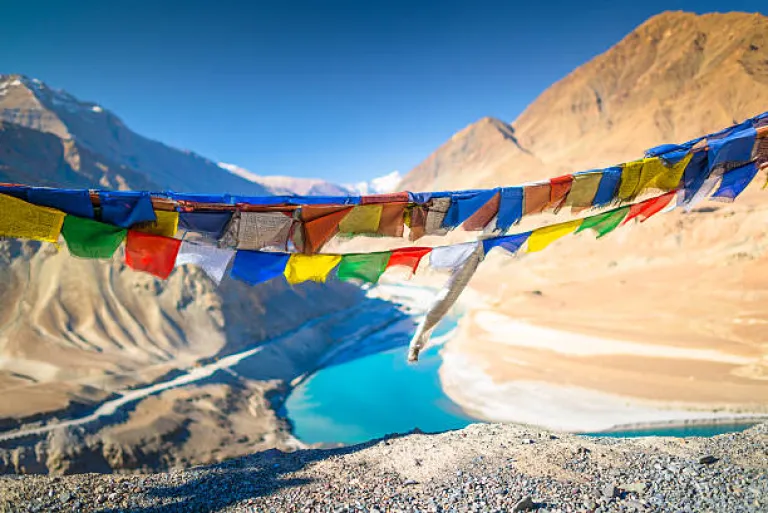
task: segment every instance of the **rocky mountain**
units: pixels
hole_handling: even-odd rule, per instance
[[[130,189],[152,188],[162,190],[223,193],[236,191],[242,194],[262,195],[268,193],[262,186],[229,173],[224,173],[216,163],[192,152],[180,150],[137,134],[127,127],[118,116],[95,103],[81,101],[65,91],[53,89],[41,81],[18,75],[0,75],[0,119],[2,130],[12,132],[5,135],[0,156],[0,178],[13,176],[35,178],[34,183],[78,185],[89,181],[103,187]],[[45,160],[44,167],[53,173],[42,173],[40,167],[30,164],[41,158]],[[46,150],[42,156],[36,153],[41,147]],[[35,134],[21,129],[35,130]]]
[[[516,120],[510,123],[491,118],[484,118],[459,132],[405,177],[399,188],[413,190],[437,190],[508,185],[609,165],[640,157],[645,149],[667,142],[682,142],[727,126],[768,109],[768,17],[758,14],[736,13],[699,15],[682,12],[667,12],[649,19],[606,52],[581,66],[543,92]]]

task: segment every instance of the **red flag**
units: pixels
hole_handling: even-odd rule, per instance
[[[629,213],[621,225],[625,224],[630,220],[636,218],[643,222],[663,209],[667,206],[677,193],[676,191],[672,191],[665,194],[630,206]]]
[[[301,212],[301,218],[303,222],[304,236],[304,245],[303,252],[307,254],[311,254],[315,253],[329,240],[338,232],[339,224],[354,206],[344,206],[316,205],[303,205]]]
[[[125,256],[127,265],[136,270],[146,272],[163,279],[167,279],[173,269],[182,240],[130,230],[129,229],[126,242]]]
[[[413,273],[415,272],[422,258],[432,250],[432,248],[426,247],[411,247],[407,248],[402,248],[393,250],[387,265],[387,269],[399,265],[411,267]]]
[[[572,175],[565,175],[563,176],[557,177],[550,179],[550,186],[551,186],[549,207],[558,212],[565,202],[572,185],[573,179]]]

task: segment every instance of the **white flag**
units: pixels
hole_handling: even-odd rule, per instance
[[[192,264],[202,268],[207,275],[217,284],[220,283],[231,259],[232,259],[236,251],[226,248],[220,248],[212,246],[182,241],[175,264],[177,266],[188,264]]]

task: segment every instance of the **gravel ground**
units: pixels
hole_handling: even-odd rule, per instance
[[[0,476],[0,512],[44,511],[159,512],[218,511],[230,512],[283,511],[363,511],[372,512],[507,511],[569,512],[576,511],[655,511],[768,512],[768,424],[761,424],[742,433],[708,438],[648,438],[627,440],[579,437],[508,425],[473,425],[463,430],[434,435],[416,434],[333,450],[303,450],[287,454],[273,450],[211,466],[146,475]]]

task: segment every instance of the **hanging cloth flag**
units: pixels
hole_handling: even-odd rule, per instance
[[[0,194],[0,237],[20,238],[43,241],[53,243],[57,243],[66,213],[47,207],[40,207],[8,195]]]
[[[28,201],[28,192],[31,188],[26,186],[6,185],[0,185],[0,194],[11,196],[15,198],[20,199],[24,201]]]
[[[451,197],[433,197],[427,207],[427,211],[424,226],[424,235],[445,235],[448,231],[444,226],[444,220],[451,204]]]
[[[595,196],[593,206],[600,207],[607,205],[615,201],[616,197],[616,194],[620,184],[622,173],[621,167],[610,167],[602,170],[602,177]]]
[[[480,231],[490,224],[494,217],[498,215],[500,204],[501,193],[497,190],[488,202],[481,207],[464,222],[462,226],[464,230],[471,231]]]
[[[231,270],[232,277],[249,284],[254,285],[268,281],[279,276],[283,276],[289,259],[289,254],[263,252],[257,251],[237,250]]]
[[[157,220],[139,224],[132,229],[151,234],[167,237],[174,237],[178,231],[179,219],[179,213],[175,211],[162,211],[158,210],[154,212]]]
[[[469,252],[462,251],[461,253],[451,252],[438,256],[439,263],[444,264],[452,261],[455,266],[446,286],[440,291],[421,322],[420,322],[414,335],[410,342],[408,360],[412,362],[418,360],[419,354],[428,341],[433,331],[454,304],[471,279],[484,256],[482,244],[473,243]],[[463,260],[456,260],[459,255],[463,255]],[[443,248],[435,248],[435,251]]]
[[[281,212],[251,212],[243,211],[238,214],[236,223],[231,223],[227,231],[233,230],[236,234],[236,248],[250,250],[256,250],[271,247],[286,249],[294,221],[291,215]],[[223,238],[229,240],[233,239],[228,232]]]
[[[192,232],[198,234],[207,239],[212,240],[219,240],[222,236],[233,214],[232,212],[225,211],[223,212],[181,212],[179,218],[179,228],[185,232]]]
[[[537,213],[541,213],[546,209],[549,204],[551,196],[551,187],[549,183],[544,184],[537,184],[529,185],[524,187],[524,215],[528,215]]]
[[[382,214],[383,206],[379,204],[369,204],[356,206],[350,210],[348,214],[343,218],[339,224],[339,233],[343,235],[375,234],[378,230]]]
[[[597,238],[601,238],[609,233],[619,226],[627,215],[631,207],[627,206],[621,208],[602,213],[597,215],[584,218],[576,233],[591,229],[597,233]]]
[[[85,190],[61,189],[39,188],[30,188],[28,191],[28,201],[36,205],[53,208],[61,211],[67,214],[84,218],[94,218],[94,210],[89,191]]]
[[[152,203],[150,194],[146,192],[99,192],[101,219],[104,222],[125,228],[130,228],[134,225],[143,222],[155,221],[156,217]]]
[[[553,209],[556,214],[559,211],[565,203],[569,192],[571,189],[573,181],[572,175],[566,175],[558,177],[550,179],[550,193],[549,208]]]
[[[109,259],[126,238],[127,230],[116,226],[84,218],[68,215],[63,222],[62,234],[66,242],[70,254],[80,258]]]
[[[626,224],[631,220],[637,218],[641,223],[665,208],[678,193],[674,191],[665,194],[630,206],[629,212],[622,224]]]
[[[565,201],[565,206],[571,208],[574,213],[592,207],[603,175],[601,172],[587,172],[585,173],[577,173],[572,175],[573,181]]]
[[[454,228],[462,224],[491,200],[496,193],[495,189],[489,190],[458,192],[452,194],[450,206],[443,221],[443,226],[447,228]]]
[[[531,234],[531,231],[523,233],[487,239],[482,241],[484,253],[486,256],[494,247],[500,247],[512,254],[516,253],[520,248],[528,239]]]
[[[513,225],[519,222],[523,214],[523,205],[524,191],[523,187],[505,187],[500,190],[500,201],[496,225],[497,230],[506,231]]]
[[[617,196],[620,201],[630,201],[636,196],[644,163],[643,159],[622,164],[621,179]]]
[[[392,250],[387,266],[387,269],[397,266],[405,266],[410,268],[413,273],[415,273],[422,258],[433,250],[432,248],[426,247],[410,247]]]
[[[127,236],[125,254],[126,264],[135,270],[146,272],[162,279],[167,279],[173,270],[182,240],[140,232],[130,229]]]
[[[427,211],[425,207],[419,206],[418,205],[407,209],[405,216],[405,223],[409,228],[409,240],[413,241],[417,240],[425,235],[425,230]]]
[[[755,177],[758,171],[756,164],[752,162],[748,164],[731,170],[727,172],[722,176],[722,180],[718,189],[711,198],[730,202],[735,200],[743,191]]]
[[[703,151],[693,153],[690,161],[684,170],[681,187],[682,204],[687,204],[691,202],[694,196],[704,184],[710,174],[710,169],[708,165],[708,157],[707,152]],[[710,190],[707,194],[712,193]]]
[[[668,165],[665,161],[658,157],[645,158],[636,193],[639,194],[648,189],[654,189],[663,191],[667,191],[678,188],[686,168],[692,159],[693,153],[689,152],[672,165]]]
[[[383,252],[379,253],[357,254],[342,255],[337,272],[337,276],[340,280],[347,281],[353,279],[357,279],[365,282],[376,283],[387,267],[391,253],[389,252]]]
[[[543,250],[553,242],[566,235],[572,233],[577,230],[582,222],[582,219],[572,221],[544,227],[534,230],[528,240],[528,252],[537,252]]]
[[[307,281],[325,282],[328,275],[341,261],[341,256],[337,255],[314,255],[292,254],[289,259],[285,269],[284,274],[289,284],[293,285]]]
[[[478,242],[470,242],[466,243],[458,244],[433,248],[430,254],[430,267],[437,269],[454,269],[460,266],[477,248]]]
[[[726,163],[745,163],[751,160],[756,137],[756,129],[751,126],[744,126],[733,131],[728,135],[724,137],[716,137],[707,139],[709,162],[710,169]]]
[[[227,268],[236,251],[226,248],[220,248],[212,246],[185,241],[182,241],[175,263],[175,266],[190,264],[201,267],[206,274],[218,285],[221,281],[225,273]]]
[[[349,206],[306,205],[302,206],[300,215],[303,222],[302,244],[304,253],[309,254],[316,253],[329,240],[336,234],[340,223],[353,207]]]
[[[393,237],[402,237],[404,233],[404,226],[405,214],[407,203],[392,203],[383,205],[377,234],[382,236]]]

